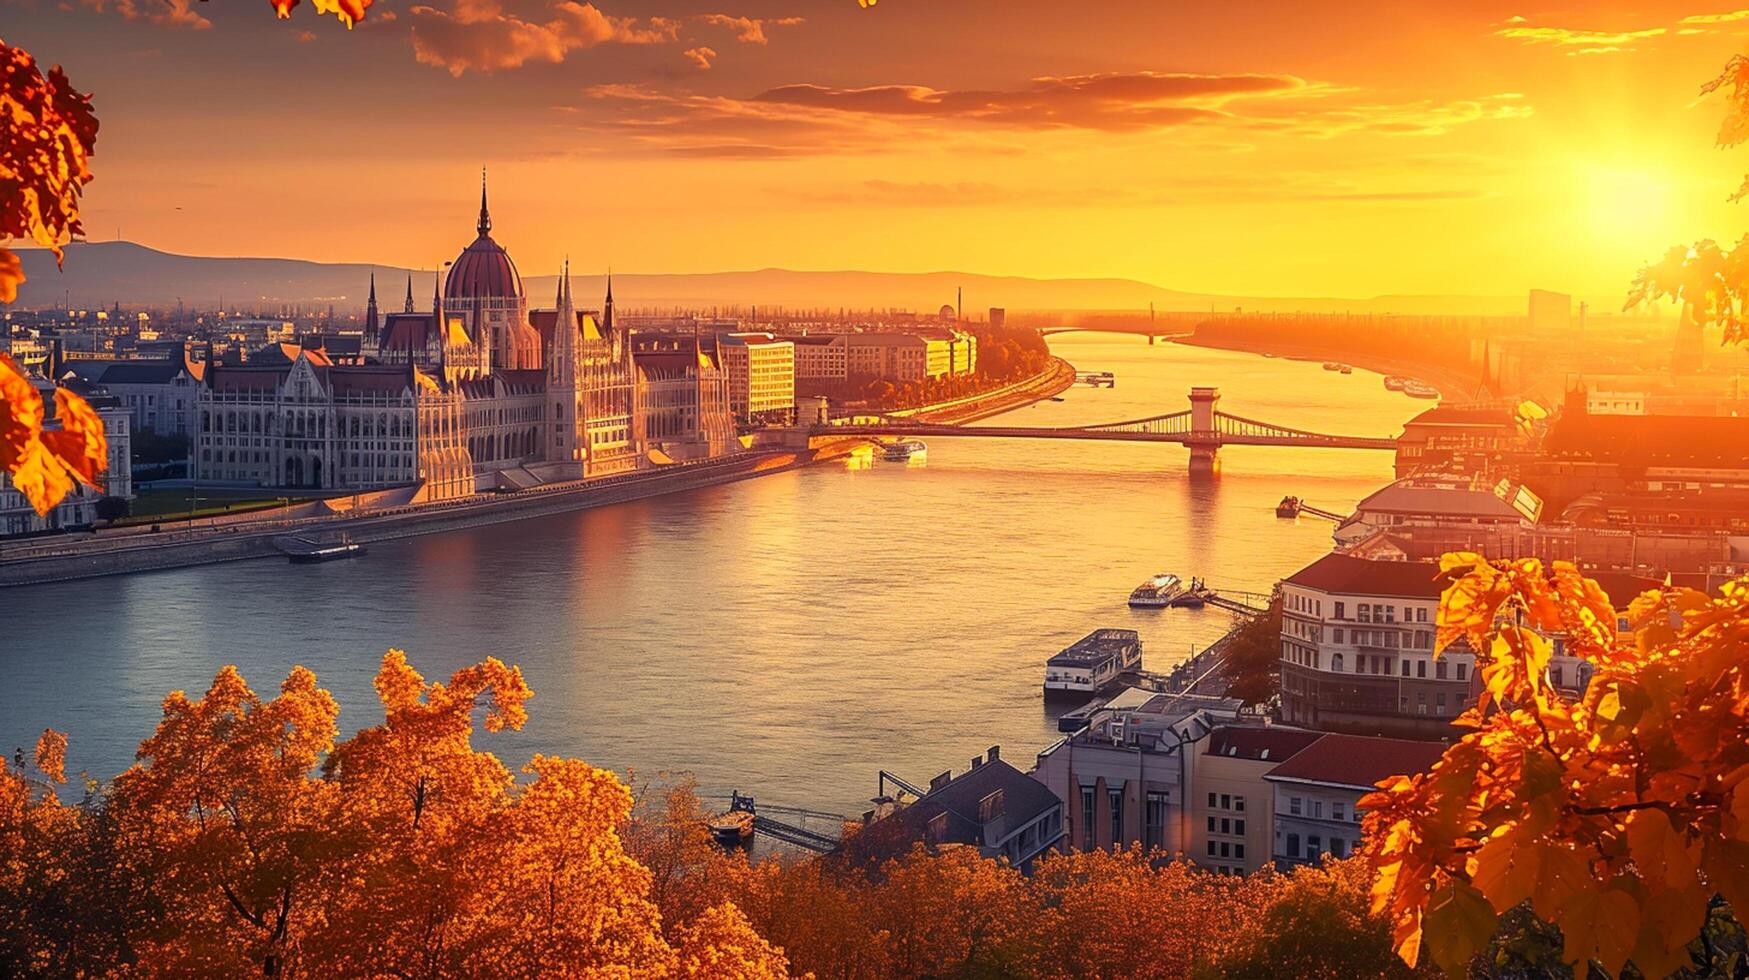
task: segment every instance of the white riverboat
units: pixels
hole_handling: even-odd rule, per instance
[[[1141,665],[1142,644],[1137,630],[1104,628],[1095,630],[1047,660],[1043,689],[1047,697],[1055,695],[1089,695],[1097,692],[1113,682],[1125,671],[1139,670]]]
[[[1168,573],[1162,573],[1145,581],[1132,590],[1128,598],[1128,605],[1134,608],[1163,608],[1172,604],[1174,599],[1182,592],[1182,584],[1178,576]]]
[[[925,458],[927,453],[927,446],[922,440],[906,439],[884,445],[882,458],[887,461],[904,462]]]

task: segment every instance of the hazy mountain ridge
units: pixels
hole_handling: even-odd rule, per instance
[[[1146,310],[1151,303],[1160,312],[1246,309],[1264,311],[1522,314],[1523,297],[1451,296],[1385,296],[1362,299],[1233,296],[1180,291],[1130,279],[1043,279],[955,272],[903,273],[852,271],[767,270],[682,274],[615,273],[616,300],[624,308],[778,305],[794,308],[910,309],[926,312],[955,302],[956,290],[964,288],[966,314],[979,317],[992,305],[1014,310]],[[434,273],[391,266],[273,258],[182,256],[124,241],[68,245],[63,270],[57,272],[52,253],[41,249],[18,249],[28,280],[21,288],[18,308],[48,308],[70,302],[75,308],[122,305],[174,306],[179,300],[192,307],[271,308],[286,304],[354,311],[363,308],[371,274],[375,272],[379,306],[386,311],[402,308],[410,275],[415,308],[429,308]],[[557,277],[522,271],[531,306],[550,306]],[[585,297],[601,295],[602,276],[573,275],[574,288]]]

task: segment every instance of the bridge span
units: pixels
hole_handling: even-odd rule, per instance
[[[1190,409],[1146,418],[1082,426],[1060,427],[999,426],[986,425],[968,426],[897,419],[815,426],[814,435],[855,435],[901,437],[943,437],[1024,438],[1171,443],[1188,447],[1192,472],[1217,470],[1219,448],[1232,445],[1374,450],[1396,450],[1395,438],[1325,434],[1292,428],[1217,411],[1220,393],[1213,387],[1193,387],[1189,393]]]

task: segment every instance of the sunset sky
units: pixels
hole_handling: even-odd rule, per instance
[[[1749,226],[1749,206],[1724,202],[1749,168],[1749,151],[1712,148],[1724,103],[1697,93],[1733,53],[1749,50],[1749,9],[1651,3],[1545,9],[1500,3],[1232,3],[885,0],[865,11],[853,0],[600,0],[594,5],[544,0],[381,0],[355,31],[303,4],[283,23],[260,0],[0,0],[0,36],[65,69],[94,98],[103,124],[86,204],[87,233],[190,254],[279,256],[426,266],[451,258],[471,238],[481,164],[490,166],[495,231],[527,275],[550,273],[568,252],[574,267],[680,273],[777,267],[1136,278],[1174,288],[1255,295],[1514,294],[1532,286],[1617,296],[1637,266],[1677,240],[1738,238]]]

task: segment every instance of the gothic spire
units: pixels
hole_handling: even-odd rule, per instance
[[[614,329],[614,303],[612,293],[612,274],[610,269],[607,274],[606,283],[606,294],[604,302],[602,329],[604,333],[611,334]]]
[[[477,227],[478,234],[482,237],[489,235],[491,224],[487,202],[486,168],[482,166],[482,183],[481,204]]]
[[[374,268],[370,276],[370,288],[367,302],[366,319],[364,328],[367,336],[372,342],[376,341],[379,330],[379,315],[374,273]]]
[[[414,312],[414,306],[412,280],[411,272],[409,272],[407,278],[406,293],[403,312],[410,313]]]

